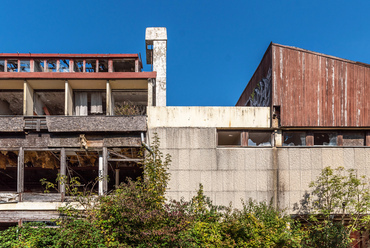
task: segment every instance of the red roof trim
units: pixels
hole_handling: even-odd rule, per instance
[[[28,53],[0,53],[0,58],[31,58],[62,58],[68,58],[95,59],[102,59],[107,58],[105,59],[114,58],[139,58],[139,54],[52,54],[34,53],[36,54]]]
[[[156,78],[156,71],[152,72],[96,72],[87,73],[79,72],[0,72],[0,79],[143,79]]]

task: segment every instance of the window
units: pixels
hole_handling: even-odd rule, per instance
[[[55,72],[57,71],[57,67],[56,64],[57,64],[56,60],[48,60],[47,63],[47,71],[50,72]]]
[[[248,146],[271,146],[271,132],[249,132],[248,141]]]
[[[10,72],[18,72],[18,61],[16,60],[8,60],[7,63],[7,71]]]
[[[315,132],[314,135],[314,145],[317,146],[336,146],[337,144],[337,133],[333,132]]]
[[[94,115],[101,115],[106,113],[106,92],[104,91],[75,91],[74,94],[75,111],[75,115],[79,116]]]
[[[30,72],[30,61],[28,60],[21,60],[20,63],[20,72]]]
[[[5,70],[5,60],[0,60],[0,72],[4,72]]]
[[[240,146],[241,144],[241,131],[218,131],[218,145],[223,146],[229,146],[233,145],[236,146]]]
[[[69,72],[69,60],[67,59],[61,59],[60,62],[59,68],[59,72]]]
[[[304,132],[284,132],[284,135],[283,146],[305,146],[306,144],[306,133]]]
[[[266,146],[270,147],[272,145],[271,138],[271,131],[259,131],[225,130],[218,130],[217,132],[218,144],[220,146],[238,146],[247,147],[245,146],[254,147],[261,147]]]
[[[34,60],[34,72],[43,72],[45,67],[44,60]]]
[[[365,144],[365,136],[364,132],[344,132],[343,135],[343,146],[364,146]]]

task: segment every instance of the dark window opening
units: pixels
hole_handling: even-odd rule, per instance
[[[67,161],[67,177],[68,183],[76,182],[69,179],[76,178],[79,183],[68,186],[72,188],[77,188],[78,191],[83,192],[87,192],[98,193],[98,183],[99,157],[99,153],[96,151],[66,151]],[[66,192],[67,195],[70,192]]]
[[[0,191],[7,192],[16,192],[17,190],[17,171],[18,151],[0,151]]]
[[[5,60],[0,60],[0,72],[4,72],[5,70]]]
[[[108,61],[106,60],[99,60],[99,72],[108,72]]]
[[[114,115],[145,115],[146,113],[147,99],[147,91],[113,91],[112,94],[112,100],[114,104]]]
[[[50,72],[56,72],[57,70],[57,61],[55,60],[48,60],[47,63],[47,71]]]
[[[74,72],[83,72],[83,60],[75,60],[74,63]]]
[[[21,90],[0,90],[0,115],[23,115],[23,91]]]
[[[18,60],[7,60],[7,72],[18,72]]]
[[[343,146],[365,146],[365,134],[362,132],[344,132],[343,135]]]
[[[45,193],[45,186],[41,184],[41,180],[45,180],[52,183],[57,183],[57,179],[60,167],[60,152],[48,151],[24,151],[24,192],[41,193]],[[52,188],[48,190],[51,193],[57,193],[59,188]]]
[[[85,67],[86,72],[96,72],[96,60],[86,60]]]
[[[134,72],[135,70],[135,60],[131,60],[133,59],[129,60],[113,60],[113,72]]]
[[[18,225],[18,223],[14,222],[0,222],[0,231],[3,231],[11,227],[19,226]]]
[[[35,91],[34,98],[34,114],[37,115],[64,115],[65,93],[63,90],[37,90],[39,91]]]
[[[218,145],[223,146],[240,146],[241,144],[241,131],[218,131]]]
[[[314,135],[314,144],[315,146],[319,145],[324,146],[336,146],[337,144],[337,133],[329,132],[325,133],[319,132],[321,133],[315,132]]]
[[[284,137],[283,146],[305,146],[306,144],[306,133],[304,132],[284,132]]]
[[[140,163],[143,158],[143,154],[141,148],[109,148],[108,151],[108,192],[112,191],[122,183],[127,183],[129,179],[136,180],[143,175],[143,169]]]

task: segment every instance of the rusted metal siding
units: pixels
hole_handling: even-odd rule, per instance
[[[271,67],[272,62],[271,55],[271,43],[264,55],[257,69],[247,85],[241,96],[236,104],[236,106],[245,106],[246,103],[257,85],[263,78],[265,78],[268,73],[268,71]]]
[[[369,99],[370,91],[370,68],[366,65],[338,58],[312,52],[301,49],[272,44],[272,80],[273,88],[272,105],[281,106],[281,126],[286,127],[366,127],[370,126],[370,103]]]

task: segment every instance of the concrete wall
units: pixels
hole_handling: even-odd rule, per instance
[[[317,178],[323,168],[327,166],[335,167],[342,166],[348,169],[356,169],[359,175],[365,175],[370,173],[370,147],[353,148],[349,147],[268,147],[217,147],[217,129],[221,128],[267,129],[270,124],[269,108],[259,108],[237,107],[228,108],[218,107],[153,107],[148,109],[148,123],[149,137],[153,137],[156,132],[160,139],[161,152],[172,155],[172,161],[170,169],[171,177],[167,194],[170,198],[190,200],[196,193],[199,187],[199,183],[203,184],[205,192],[215,204],[228,205],[231,201],[235,207],[241,207],[241,199],[253,198],[258,201],[272,201],[276,206],[282,209],[287,208],[292,214],[294,205],[299,204],[305,193],[309,191],[309,183]]]
[[[229,128],[270,128],[270,108],[266,107],[147,107],[148,119],[148,128],[157,127],[206,127]]]
[[[253,198],[258,201],[269,201],[273,198],[273,204],[282,209],[288,208],[291,214],[294,205],[299,204],[305,193],[309,191],[309,183],[317,178],[323,168],[327,166],[335,167],[342,166],[348,169],[356,169],[359,175],[365,175],[370,173],[370,148],[300,148],[296,147],[278,148],[259,147],[237,148],[217,148],[216,139],[216,128],[162,128],[150,129],[150,135],[156,132],[161,140],[161,152],[172,155],[172,161],[170,169],[171,177],[167,194],[170,198],[179,199],[183,196],[185,200],[189,200],[195,195],[200,183],[202,183],[206,194],[215,204],[228,205],[232,201],[234,207],[241,208],[241,199]]]

